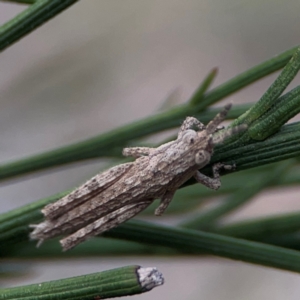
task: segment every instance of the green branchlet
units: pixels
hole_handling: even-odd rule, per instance
[[[198,105],[199,103],[201,106],[201,101],[202,101],[204,97],[206,92],[207,92],[216,76],[217,76],[218,69],[216,68],[215,68],[211,70],[211,71],[203,81],[200,85],[198,89],[196,90],[194,94],[189,101],[189,105],[194,106]]]
[[[230,126],[235,126],[239,124],[247,124],[248,130],[240,137],[239,142],[241,144],[246,143],[252,140],[263,140],[274,134],[292,117],[300,111],[300,88],[298,87],[280,98],[280,96],[297,74],[300,68],[300,47],[294,53],[292,57],[283,69],[277,78],[274,82],[263,95],[259,101],[255,103],[252,107],[233,122]],[[233,145],[236,146],[237,142]]]
[[[43,24],[79,0],[41,0],[37,1],[19,1],[28,4],[33,3],[30,6],[15,17],[0,27],[0,51],[2,51]]]
[[[2,289],[0,295],[0,300],[22,300],[31,300],[40,299],[47,300],[58,299],[71,300],[75,299],[88,300],[103,299],[138,294],[145,292],[139,281],[137,270],[141,267],[137,266],[126,266],[128,267],[119,268],[97,273],[70,278],[29,285],[6,289]]]

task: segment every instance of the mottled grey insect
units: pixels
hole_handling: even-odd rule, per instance
[[[45,221],[37,225],[31,225],[34,229],[30,237],[39,240],[38,245],[47,239],[61,235],[69,235],[60,241],[64,251],[70,249],[89,238],[100,234],[133,217],[151,204],[155,199],[160,198],[160,204],[155,211],[155,215],[162,215],[172,199],[175,192],[184,182],[193,177],[199,182],[212,189],[217,189],[221,186],[219,171],[225,165],[218,163],[213,166],[213,179],[199,172],[199,170],[209,163],[213,152],[214,146],[223,142],[228,137],[244,129],[243,125],[220,131],[216,135],[212,135],[219,130],[218,126],[225,118],[231,106],[229,103],[213,120],[209,122],[206,126],[193,117],[187,117],[180,128],[177,139],[155,148],[141,147],[127,148],[123,149],[123,155],[135,157],[135,161],[115,166],[94,177],[68,195],[54,203],[43,207],[42,212],[45,217]],[[198,131],[192,130],[196,127]]]

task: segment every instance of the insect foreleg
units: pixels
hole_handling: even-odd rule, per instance
[[[194,178],[200,183],[208,187],[209,188],[216,190],[221,186],[220,175],[219,171],[223,166],[224,165],[220,163],[216,163],[218,164],[213,165],[212,170],[213,168],[213,178],[209,177],[198,171],[195,173]]]
[[[127,156],[131,156],[135,158],[137,158],[143,156],[149,155],[155,148],[145,147],[132,147],[128,148],[124,148],[122,154],[123,152],[123,155],[127,157]]]

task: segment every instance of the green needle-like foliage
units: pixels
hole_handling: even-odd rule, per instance
[[[137,270],[140,266],[129,266],[125,267],[102,272],[65,279],[36,284],[8,289],[1,289],[0,300],[30,300],[43,299],[47,300],[58,299],[71,300],[75,299],[88,300],[113,298],[114,297],[132,295],[142,293],[146,291],[140,284],[137,274]]]
[[[0,52],[41,25],[73,4],[79,0],[39,0],[32,2],[34,3],[17,16],[5,24],[0,27]],[[24,3],[31,3],[28,1]]]
[[[89,139],[57,149],[0,165],[0,181],[82,160],[104,157],[109,157],[121,162],[121,150],[125,145],[140,144],[140,140],[167,129],[178,127],[186,115],[194,115],[206,124],[220,109],[210,106],[275,71],[282,70],[272,85],[268,88],[259,101],[242,105],[234,105],[228,116],[233,121],[230,126],[246,123],[248,127],[243,133],[234,136],[216,148],[210,164],[200,171],[210,175],[212,164],[219,161],[236,165],[234,172],[223,172],[222,188],[217,192],[213,192],[191,180],[184,184],[185,188],[179,190],[166,214],[172,214],[193,211],[192,215],[176,226],[164,226],[132,220],[106,233],[102,237],[92,239],[67,253],[62,253],[57,240],[48,241],[38,250],[29,238],[30,225],[42,221],[41,208],[67,194],[67,191],[0,215],[0,257],[5,258],[67,257],[74,256],[78,257],[112,255],[135,255],[138,261],[138,255],[194,255],[209,254],[300,273],[300,237],[298,232],[300,227],[300,212],[284,215],[272,216],[224,225],[222,218],[236,209],[241,208],[260,192],[268,188],[296,185],[300,182],[299,160],[300,148],[300,122],[285,125],[287,121],[300,112],[300,85],[283,94],[300,69],[300,49],[295,47],[246,71],[212,90],[208,90],[217,74],[217,69],[213,69],[202,82],[191,98],[184,104]],[[124,268],[62,280],[35,285],[0,290],[0,299],[94,299],[132,294],[142,292],[136,278],[136,265]],[[54,0],[6,0],[10,2],[29,4],[22,13],[0,27],[0,51],[5,49],[77,1],[73,0],[60,1]],[[208,211],[201,212],[201,204],[216,195],[223,198],[219,205]],[[152,214],[155,204],[144,212]]]

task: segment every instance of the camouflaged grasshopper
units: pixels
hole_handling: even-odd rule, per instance
[[[89,238],[100,234],[133,217],[147,207],[156,199],[160,198],[160,204],[155,211],[155,215],[162,215],[171,201],[176,190],[185,182],[193,176],[197,181],[214,190],[218,189],[221,185],[219,171],[225,165],[218,163],[212,166],[213,178],[206,176],[198,171],[209,163],[213,152],[214,146],[221,143],[228,137],[245,129],[247,125],[241,125],[213,134],[219,130],[218,126],[225,118],[232,105],[228,104],[216,117],[205,126],[199,121],[192,117],[187,117],[180,128],[177,139],[155,148],[141,147],[127,148],[123,149],[123,155],[135,157],[135,161],[115,166],[94,177],[68,195],[57,201],[44,207],[42,211],[45,217],[45,221],[36,225],[31,225],[34,229],[29,237],[39,240],[38,246],[45,240],[60,235],[68,235],[60,241],[64,251],[70,249]],[[192,130],[196,127],[198,131]]]

